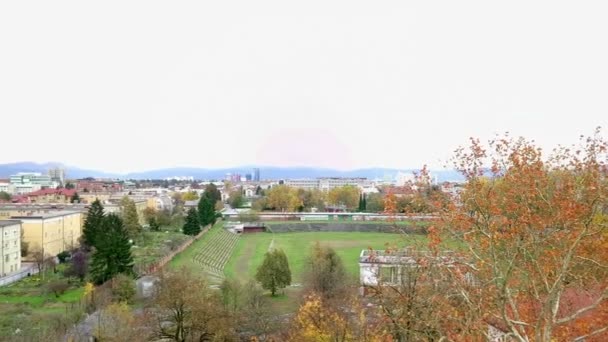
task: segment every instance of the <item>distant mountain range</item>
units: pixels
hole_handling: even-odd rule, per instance
[[[324,168],[302,167],[278,167],[248,166],[229,168],[208,169],[204,168],[168,168],[123,174],[110,173],[101,171],[81,169],[76,167],[66,166],[60,163],[53,162],[49,163],[19,162],[20,163],[0,164],[0,178],[6,178],[19,172],[35,172],[46,173],[50,167],[65,167],[68,178],[84,178],[88,177],[101,178],[142,179],[162,179],[170,177],[181,177],[186,176],[198,179],[222,179],[229,173],[233,174],[238,173],[243,176],[248,173],[252,173],[254,167],[260,168],[260,175],[262,179],[284,179],[330,177],[363,177],[371,179],[392,179],[400,172],[412,172],[414,170],[385,168],[369,168],[344,171]],[[438,181],[459,181],[463,179],[458,172],[451,170],[431,170],[432,175],[437,177]]]

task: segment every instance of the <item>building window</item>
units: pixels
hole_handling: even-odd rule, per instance
[[[9,255],[5,255],[5,262],[7,262],[8,264],[9,260]]]

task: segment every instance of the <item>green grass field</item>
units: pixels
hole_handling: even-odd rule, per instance
[[[243,281],[253,278],[257,268],[261,264],[270,244],[274,240],[273,248],[282,248],[287,255],[292,273],[293,283],[301,283],[308,256],[312,247],[317,241],[323,245],[332,247],[342,259],[348,272],[353,276],[358,277],[359,273],[358,258],[362,250],[370,248],[377,249],[384,249],[388,247],[399,247],[426,244],[426,237],[421,235],[406,235],[382,233],[354,232],[303,232],[299,233],[262,233],[243,235],[238,242],[234,251],[225,269],[225,276],[233,277]]]
[[[238,279],[241,283],[245,283],[254,277],[257,268],[262,262],[265,254],[272,242],[274,248],[280,248],[284,250],[287,256],[292,274],[292,284],[301,284],[303,280],[307,262],[312,247],[317,241],[322,245],[329,246],[333,248],[341,258],[347,271],[356,283],[358,281],[359,271],[358,258],[362,250],[370,248],[376,249],[395,248],[415,245],[420,246],[426,245],[428,239],[422,235],[410,235],[372,232],[290,232],[288,233],[260,233],[243,235],[238,242],[224,270],[226,276]],[[271,298],[271,310],[277,314],[287,314],[296,311],[302,299],[303,287],[289,287],[279,292],[279,296]]]
[[[58,297],[46,290],[46,284],[51,281],[63,279],[62,272],[66,265],[58,265],[59,272],[55,273],[50,270],[46,272],[44,281],[39,275],[34,275],[12,284],[0,288],[0,338],[9,336],[16,330],[50,328],[56,323],[64,319],[70,322],[78,318],[82,312],[79,302],[83,296],[84,289],[79,282],[73,283],[69,289]]]
[[[425,235],[370,232],[302,232],[245,234],[240,236],[226,236],[232,234],[223,230],[223,222],[220,221],[197,241],[170,262],[169,268],[177,270],[185,267],[189,272],[206,276],[210,283],[216,285],[222,282],[222,271],[224,276],[236,279],[243,283],[253,279],[256,272],[270,246],[283,249],[287,255],[292,274],[292,284],[302,284],[307,265],[307,261],[312,248],[316,242],[333,248],[341,258],[348,273],[358,282],[359,271],[358,258],[362,250],[370,248],[376,249],[399,248],[414,246],[424,249],[428,241]],[[271,307],[276,314],[284,314],[294,312],[297,308],[301,299],[303,287],[291,286],[280,292],[279,296],[272,298]]]

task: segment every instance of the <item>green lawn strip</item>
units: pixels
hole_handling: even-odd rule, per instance
[[[72,289],[67,291],[63,294],[59,296],[58,301],[66,303],[76,302],[83,298],[84,292],[84,287],[80,287],[78,288]]]
[[[8,296],[2,295],[0,298],[0,303],[15,304],[26,303],[33,306],[42,306],[45,302],[48,296]]]
[[[0,303],[8,303],[13,304],[26,303],[34,307],[40,307],[47,303],[58,302],[67,303],[76,302],[82,298],[84,291],[84,287],[78,287],[80,288],[71,289],[67,291],[63,294],[58,297],[51,293],[42,293],[41,289],[38,289],[38,295],[26,295],[18,296],[4,295],[0,295]]]
[[[252,249],[245,242],[246,239],[241,238],[237,243],[224,269],[224,273],[226,277],[235,278],[237,274],[247,271],[247,267],[243,268],[242,265],[237,265],[237,256],[243,255],[246,258],[252,254]]]

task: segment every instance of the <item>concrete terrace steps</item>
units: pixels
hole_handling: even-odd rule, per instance
[[[200,264],[203,268],[210,276],[223,279],[224,275],[223,273],[224,268],[230,257],[239,239],[239,235],[235,234],[223,229],[212,231],[212,232],[204,246],[197,252],[193,258],[196,262]]]

